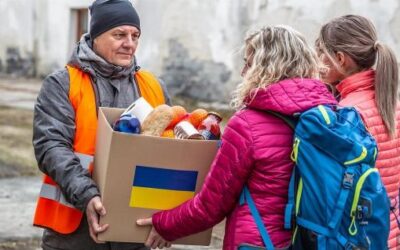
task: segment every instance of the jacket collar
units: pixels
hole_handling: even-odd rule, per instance
[[[345,98],[347,95],[353,92],[357,92],[365,90],[374,90],[375,71],[371,69],[368,69],[370,70],[360,72],[352,75],[346,78],[339,83],[336,87],[339,92],[341,96],[341,99]]]
[[[249,108],[260,110],[269,110],[288,115],[292,115],[296,113],[300,113],[306,110],[321,104],[336,105],[337,103],[333,96],[324,84],[318,80],[314,79],[300,78],[294,78],[290,79],[286,79],[269,85],[263,88],[257,89],[253,92],[254,96],[249,95],[245,101],[245,102]]]

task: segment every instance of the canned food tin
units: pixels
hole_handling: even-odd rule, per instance
[[[202,135],[197,131],[192,124],[187,121],[181,121],[175,126],[174,131],[175,137],[179,139],[191,139],[202,140],[204,139]]]

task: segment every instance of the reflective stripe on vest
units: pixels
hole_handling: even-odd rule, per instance
[[[69,207],[74,208],[74,206],[68,202],[62,193],[60,188],[56,185],[49,184],[45,183],[43,183],[39,194],[40,198],[45,198],[56,201],[59,203]],[[83,168],[87,169],[91,172],[90,166],[93,161],[93,156],[83,154],[75,152],[75,154],[80,160],[80,162]]]
[[[73,144],[73,150],[80,160],[82,167],[87,168],[91,174],[93,167],[93,157],[95,150],[95,144],[97,125],[97,110],[95,94],[89,75],[80,70],[67,65],[70,81],[70,85],[69,96],[70,102],[75,112],[75,124],[76,126]],[[59,233],[66,234],[73,233],[78,227],[84,214],[67,202],[60,189],[56,183],[49,176],[45,175],[43,180],[43,184],[37,204],[33,225],[51,229]],[[158,81],[151,73],[141,70],[135,73],[135,77],[140,94],[154,107],[165,103],[163,91]]]
[[[76,208],[66,200],[59,187],[49,176],[45,175],[43,181],[38,200],[34,220],[34,225],[51,229],[62,234],[68,234],[74,232],[78,227],[82,218],[83,214],[81,211]],[[90,173],[93,171],[93,156],[76,152],[74,153],[78,158],[83,168],[88,169]]]

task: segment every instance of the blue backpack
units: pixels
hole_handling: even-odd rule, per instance
[[[283,119],[294,128],[294,140],[291,158],[296,164],[289,184],[288,201],[285,212],[285,229],[294,229],[292,240],[292,249],[316,249],[321,250],[352,249],[381,250],[388,249],[387,243],[390,227],[390,202],[378,171],[375,167],[377,148],[375,140],[367,131],[357,111],[350,107],[333,107],[320,105],[303,112],[297,121],[273,112],[272,114]],[[263,224],[247,187],[243,188],[240,200],[241,204],[247,203],[251,211],[267,249],[272,250],[274,247]],[[244,246],[238,249],[248,249]]]

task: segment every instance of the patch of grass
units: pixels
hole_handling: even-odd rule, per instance
[[[33,175],[39,172],[37,168],[32,145],[32,128],[33,112],[29,110],[0,106],[0,141],[2,142],[0,145],[0,177],[8,177],[22,175]]]
[[[27,129],[32,129],[33,112],[29,110],[14,108],[4,106],[0,106],[0,126],[5,126],[3,125],[9,126]]]

